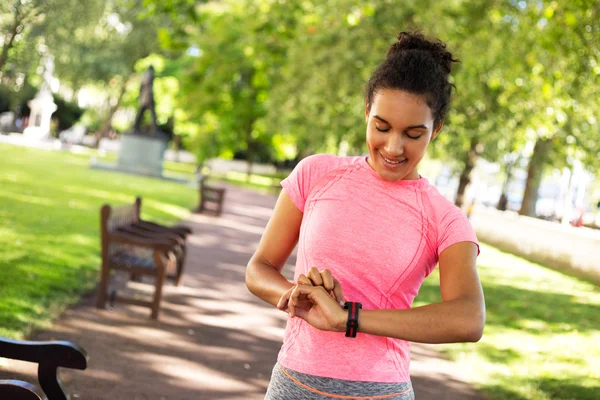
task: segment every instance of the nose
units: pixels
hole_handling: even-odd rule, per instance
[[[387,155],[391,157],[395,157],[399,156],[403,154],[404,139],[402,134],[393,134],[388,137],[388,139],[384,148]]]

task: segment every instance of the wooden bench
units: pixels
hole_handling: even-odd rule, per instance
[[[82,370],[87,368],[88,357],[86,351],[75,344],[64,341],[37,342],[12,340],[0,337],[0,357],[5,358],[30,362],[39,364],[38,371],[38,381],[41,389],[30,383],[18,380],[0,380],[0,399],[15,400],[68,400],[68,396],[64,391],[58,372],[58,367]]]
[[[101,222],[102,264],[97,299],[97,308],[105,308],[107,300],[150,307],[152,311],[150,316],[154,319],[158,318],[163,286],[167,278],[172,278],[178,286],[182,277],[186,253],[186,236],[192,231],[188,228],[183,226],[169,227],[140,219],[140,213],[142,200],[138,197],[134,203],[116,208],[106,205],[101,208]],[[124,296],[114,290],[109,293],[109,286],[110,274],[112,270],[119,270],[126,271],[133,279],[143,276],[150,276],[154,278],[154,293],[152,302]]]
[[[199,192],[200,199],[199,203],[198,212],[212,211],[215,215],[220,216],[222,213],[226,189],[224,188],[219,188],[208,185],[206,176],[199,180]]]
[[[149,238],[156,238],[167,237],[171,240],[173,240],[178,244],[175,248],[175,253],[177,261],[177,271],[175,275],[171,276],[174,280],[176,286],[180,285],[183,273],[187,251],[186,246],[186,239],[188,235],[192,233],[191,229],[184,225],[165,226],[151,221],[141,219],[141,211],[142,201],[141,197],[136,197],[134,205],[134,223],[126,228],[121,228],[131,232]]]

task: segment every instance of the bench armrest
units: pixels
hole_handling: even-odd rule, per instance
[[[18,380],[0,380],[0,398],[5,399],[34,400],[48,400],[44,393],[39,388],[32,384]]]
[[[73,343],[65,341],[23,341],[0,338],[0,357],[37,363],[39,364],[38,371],[38,380],[42,389],[49,399],[66,399],[61,382],[58,375],[58,368],[63,367],[73,369],[83,370],[87,368],[88,358],[86,351],[84,349]],[[36,387],[18,384],[17,386],[13,385],[6,385],[4,390],[14,390],[23,393],[31,392]],[[32,400],[36,397],[30,397]]]
[[[88,357],[86,351],[76,344],[66,341],[29,341],[15,340],[4,338],[0,338],[0,357],[31,362],[40,364],[45,363],[52,363],[59,367],[84,370],[87,366],[87,361]]]

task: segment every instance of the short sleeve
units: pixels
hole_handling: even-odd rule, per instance
[[[439,231],[437,251],[437,257],[447,248],[459,242],[472,242],[476,244],[478,248],[478,256],[480,252],[479,244],[474,230],[470,222],[462,210],[454,206],[442,218],[439,225]]]
[[[312,189],[321,177],[323,177],[329,170],[335,166],[335,156],[326,154],[320,154],[318,155],[312,155],[301,160],[287,178],[281,181],[281,185],[296,207],[303,213],[305,204]]]

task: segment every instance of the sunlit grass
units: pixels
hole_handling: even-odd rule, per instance
[[[99,210],[103,203],[120,204],[131,203],[137,194],[144,198],[142,210],[144,217],[162,222],[173,222],[186,217],[197,204],[197,189],[185,184],[89,168],[91,154],[79,154],[31,149],[0,144],[0,336],[19,338],[25,337],[34,329],[44,326],[67,305],[77,301],[81,294],[94,288],[97,282],[100,262],[99,247]]]
[[[598,287],[561,274],[483,244],[478,262],[480,276],[484,289],[487,308],[487,321],[483,338],[479,343],[445,345],[439,346],[471,380],[493,399],[537,399],[541,400],[560,399],[597,400],[600,396],[600,291]],[[426,280],[416,301],[416,305],[439,301],[439,276],[435,273]]]

